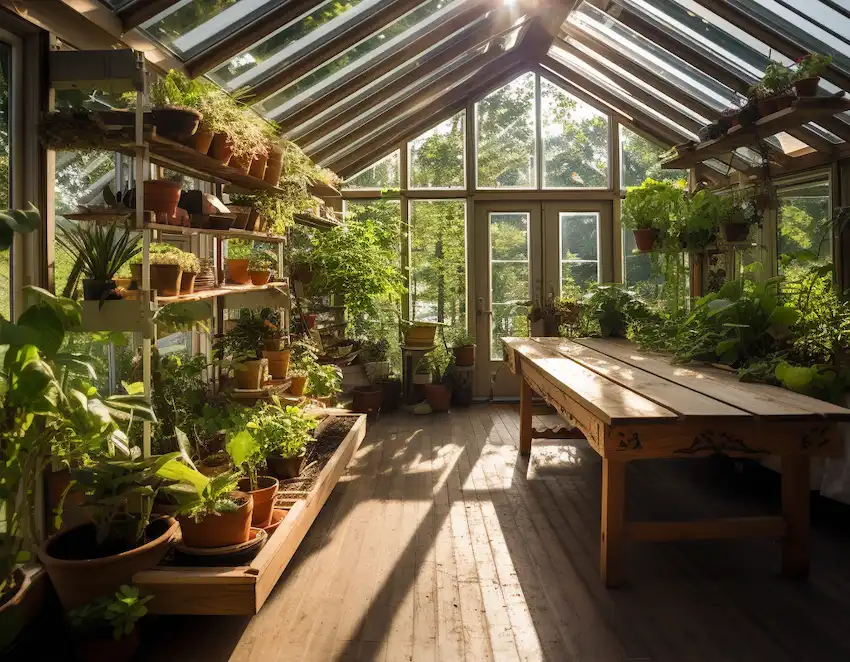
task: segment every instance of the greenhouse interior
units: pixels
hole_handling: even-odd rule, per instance
[[[847,662],[850,653],[850,229],[850,1],[827,0],[0,0],[0,660],[279,662],[460,661]]]

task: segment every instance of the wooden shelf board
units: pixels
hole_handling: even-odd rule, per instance
[[[339,223],[310,214],[303,213],[294,214],[295,223],[324,230],[331,229],[340,225]]]
[[[172,303],[198,301],[220,297],[282,289],[288,290],[288,285],[285,281],[281,282],[270,283],[261,286],[247,285],[227,285],[217,288],[206,290],[202,290],[189,295],[184,295],[160,297],[156,298],[159,305],[166,305]]]
[[[341,192],[333,186],[319,182],[308,186],[308,189],[311,194],[324,199],[331,197],[341,197]]]
[[[146,223],[145,228],[174,234],[189,235],[205,234],[217,236],[223,239],[231,239],[235,238],[244,239],[250,239],[270,243],[278,243],[286,241],[284,237],[246,230],[221,230],[202,228],[179,226],[155,223]]]
[[[662,167],[670,169],[684,169],[711,158],[727,154],[740,147],[752,145],[760,139],[767,138],[774,135],[835,114],[850,110],[850,100],[838,97],[813,97],[799,99],[790,107],[760,119],[754,124],[748,127],[738,126],[729,130],[726,135],[714,140],[706,141],[693,146],[679,148],[677,156],[661,162]]]

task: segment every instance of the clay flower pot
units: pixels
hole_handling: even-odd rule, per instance
[[[223,165],[228,165],[232,156],[232,147],[227,136],[222,133],[215,133],[212,140],[207,154],[218,161]]]
[[[267,183],[276,186],[279,182],[282,170],[283,160],[283,150],[278,146],[272,146],[268,155],[265,171],[262,179]]]
[[[307,375],[295,375],[291,377],[291,384],[289,388],[289,393],[294,396],[300,397],[303,396],[306,388]]]
[[[184,144],[202,154],[207,154],[210,149],[214,134],[211,130],[205,127],[202,123],[194,134],[183,141]]]
[[[249,170],[249,175],[258,179],[263,179],[268,161],[268,155],[264,154],[260,154],[252,160]]]
[[[245,361],[235,366],[234,369],[236,388],[248,390],[256,390],[260,389],[264,381],[265,375],[267,368],[267,361],[264,359]]]
[[[194,293],[195,282],[197,275],[196,273],[182,272],[180,288],[180,295],[186,294],[190,295]]]
[[[648,252],[653,250],[656,241],[660,233],[659,229],[653,228],[644,228],[633,231],[636,246],[639,251],[644,252]]]
[[[87,301],[96,301],[121,299],[121,297],[113,293],[117,286],[115,280],[103,281],[99,281],[88,279],[83,279],[83,299]]]
[[[180,294],[181,288],[183,272],[179,265],[163,264],[150,264],[150,285],[152,290],[157,290],[159,296],[175,296]]]
[[[0,651],[15,653],[7,650],[13,643],[23,629],[38,618],[46,608],[47,578],[24,572],[20,567],[13,569],[14,590],[6,593],[0,606]]]
[[[451,392],[447,386],[442,384],[426,384],[424,387],[427,401],[429,405],[434,412],[446,412],[450,409],[451,396]]]
[[[186,140],[196,132],[202,116],[200,112],[190,109],[164,107],[166,108],[153,108],[152,114],[157,133],[162,136],[180,142]]]
[[[468,346],[457,347],[453,348],[456,366],[465,367],[473,366],[475,363],[475,355],[476,345],[466,345]]]
[[[407,328],[405,335],[405,346],[428,347],[433,346],[437,328],[437,324],[417,323]]]
[[[286,458],[272,455],[267,458],[267,466],[270,473],[278,479],[285,479],[294,478],[299,477],[304,460],[304,455]]]
[[[269,525],[263,528],[268,536],[271,536],[277,529],[288,513],[290,509],[276,508],[272,512],[271,519]]]
[[[246,157],[236,156],[238,155],[232,155],[230,161],[229,166],[241,172],[241,174],[247,175],[249,171],[251,166],[252,160]]]
[[[232,497],[241,503],[236,511],[209,515],[199,522],[195,522],[192,518],[181,516],[177,517],[182,533],[182,542],[185,546],[195,548],[205,548],[224,547],[248,542],[254,505],[252,495],[239,492],[233,492]]]
[[[283,350],[263,350],[263,356],[268,362],[268,368],[270,376],[275,379],[285,379],[287,376],[291,353],[288,348]]]
[[[61,531],[44,542],[38,552],[39,559],[45,568],[65,610],[70,610],[88,603],[98,596],[114,592],[123,584],[130,584],[135,573],[155,567],[166,554],[178,529],[178,523],[168,516],[151,522],[146,532],[149,541],[138,547],[113,555],[93,558],[99,551],[95,541],[96,529],[94,523],[87,523]]]
[[[249,260],[245,259],[227,259],[226,263],[227,267],[227,278],[228,282],[236,284],[247,284],[251,283],[251,278],[248,271]]]
[[[251,281],[253,285],[257,286],[261,286],[266,285],[270,281],[271,275],[271,270],[249,270],[248,273]]]
[[[353,389],[352,394],[353,398],[352,409],[355,411],[368,414],[374,413],[378,413],[383,402],[383,390],[379,387],[357,387]]]
[[[721,224],[723,234],[725,241],[734,243],[747,241],[750,229],[750,225],[747,223],[734,222],[736,223],[727,223]]]
[[[260,476],[257,480],[259,489],[251,490],[250,479],[246,478],[241,479],[238,484],[239,490],[252,496],[254,504],[252,518],[252,526],[263,528],[269,525],[271,518],[275,500],[279,487],[279,483],[277,479],[271,476]]]
[[[798,97],[812,97],[817,95],[818,88],[820,80],[820,77],[815,76],[798,80],[794,84],[794,88],[795,92]]]
[[[177,206],[179,202],[181,194],[181,183],[168,180],[149,180],[144,182],[144,209],[155,212],[157,215],[162,214],[169,219],[175,216],[177,212]]]

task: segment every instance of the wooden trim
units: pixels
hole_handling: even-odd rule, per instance
[[[115,12],[122,23],[124,31],[132,29],[138,26],[162,12],[177,4],[179,0],[134,0]]]
[[[783,538],[787,531],[787,525],[783,517],[749,517],[727,518],[687,521],[653,521],[629,522],[626,526],[626,536],[628,540],[642,542],[724,539],[751,537]]]

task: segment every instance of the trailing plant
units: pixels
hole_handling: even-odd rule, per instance
[[[708,189],[702,189],[687,198],[687,212],[685,226],[684,243],[687,248],[702,248],[715,239],[720,224],[728,218],[731,200],[731,196],[720,196]]]
[[[131,634],[139,621],[147,615],[148,611],[146,604],[153,599],[153,595],[141,596],[138,588],[123,584],[113,596],[102,596],[83,606],[70,611],[68,617],[72,628],[78,635],[87,636],[97,636],[100,632],[109,631],[113,639],[117,641]]]
[[[623,227],[633,230],[650,229],[657,229],[673,237],[678,237],[683,227],[686,214],[684,190],[686,185],[683,180],[678,182],[658,181],[648,178],[639,186],[629,187],[622,205],[621,219]]]
[[[100,282],[110,282],[123,266],[141,253],[140,235],[130,232],[128,228],[120,228],[114,224],[107,226],[96,224],[76,223],[60,225],[56,239],[70,255],[76,257],[80,267],[72,271],[73,285],[69,284],[71,290],[75,289],[80,272],[89,279]]]

